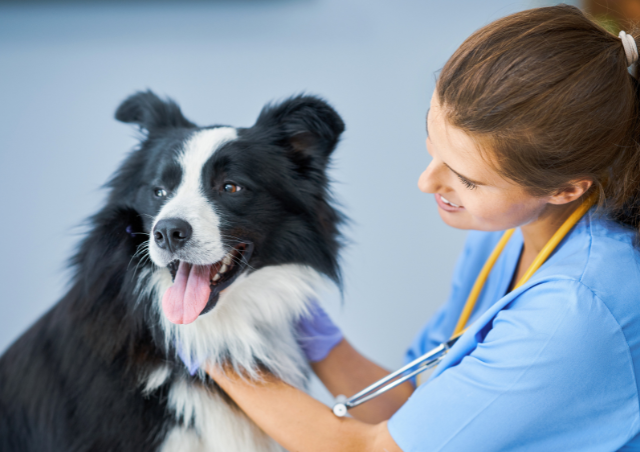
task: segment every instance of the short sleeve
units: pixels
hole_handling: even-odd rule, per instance
[[[616,451],[637,433],[639,421],[637,387],[629,348],[619,325],[605,305],[589,288],[574,280],[556,280],[542,283],[526,290],[495,316],[485,337],[471,353],[427,383],[419,387],[408,401],[389,421],[388,428],[393,438],[404,452],[421,451],[573,451]]]

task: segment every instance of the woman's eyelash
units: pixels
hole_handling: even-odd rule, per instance
[[[458,176],[460,180],[465,186],[467,188],[471,190],[477,188],[477,185],[460,176]]]

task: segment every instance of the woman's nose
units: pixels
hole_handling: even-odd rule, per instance
[[[425,193],[435,193],[439,188],[441,184],[439,180],[441,176],[436,159],[432,159],[432,160],[427,167],[420,176],[418,182],[418,186],[421,191]]]

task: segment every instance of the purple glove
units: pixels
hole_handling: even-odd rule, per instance
[[[316,300],[312,300],[308,315],[300,318],[297,327],[297,340],[308,360],[312,363],[322,361],[329,353],[343,338],[343,334],[331,320],[327,314],[320,306]]]
[[[176,346],[177,352],[179,357],[187,368],[189,372],[192,377],[196,373],[203,361],[191,356],[186,354],[183,350],[180,342],[176,342]]]

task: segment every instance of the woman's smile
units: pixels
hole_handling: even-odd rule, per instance
[[[444,210],[448,212],[456,212],[461,210],[465,208],[462,206],[457,205],[446,199],[445,197],[438,193],[436,193],[435,196],[436,201],[439,207]]]

